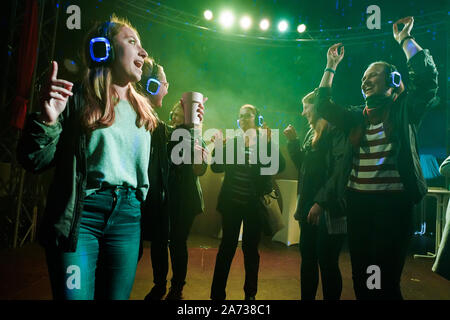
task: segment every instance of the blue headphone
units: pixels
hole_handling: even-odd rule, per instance
[[[264,121],[263,117],[260,113],[258,109],[255,107],[256,114],[255,115],[255,126],[258,127],[262,127],[264,123]],[[237,123],[238,128],[241,128],[240,125],[239,119],[238,118]]]
[[[388,77],[389,77],[388,83],[389,87],[397,88],[400,87],[402,78],[400,73],[396,70],[395,70],[391,72]]]
[[[151,73],[147,80],[145,80],[146,78],[147,77],[143,76],[143,80],[145,81],[145,88],[147,92],[151,95],[157,95],[159,92],[161,85],[161,83],[158,78],[159,65],[155,63],[154,64]]]
[[[107,21],[101,25],[98,29],[98,34],[99,36],[91,38],[89,42],[89,55],[91,59],[91,65],[95,66],[98,65],[104,65],[109,63],[114,60],[114,51],[109,37],[109,33],[110,25],[114,23]]]

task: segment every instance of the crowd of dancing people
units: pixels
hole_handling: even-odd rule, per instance
[[[241,223],[243,227],[242,248],[245,268],[244,299],[256,300],[260,257],[258,248],[265,221],[260,198],[273,191],[273,176],[285,169],[285,160],[277,147],[278,171],[272,175],[261,174],[265,164],[255,153],[262,138],[265,145],[277,144],[257,107],[247,103],[239,108],[238,123],[243,133],[228,141],[219,133],[212,138],[214,145],[223,144],[221,152],[209,151],[204,140],[194,132],[202,128],[206,98],[198,103],[197,122],[185,115],[186,103],[182,98],[172,109],[167,123],[160,119],[155,110],[161,107],[170,87],[164,69],[142,46],[138,32],[127,20],[113,16],[108,20],[93,27],[83,44],[86,71],[82,82],[76,84],[58,78],[58,64],[53,60],[48,85],[43,89],[40,111],[29,115],[18,146],[18,159],[25,169],[38,173],[54,167],[54,177],[50,187],[39,239],[45,250],[52,291],[54,299],[129,299],[138,263],[142,256],[144,240],[149,240],[154,283],[144,300],[181,300],[187,278],[188,256],[187,240],[196,215],[205,211],[200,178],[208,168],[208,157],[225,155],[229,146],[243,146],[245,161],[219,161],[210,165],[212,172],[225,174],[216,205],[221,217],[223,234],[216,258],[210,294],[211,300],[225,300],[229,271],[238,245]],[[436,104],[437,70],[429,51],[421,47],[411,34],[414,17],[406,17],[393,24],[393,37],[406,56],[409,75],[407,83],[394,65],[384,61],[372,62],[362,75],[361,88],[366,104],[359,106],[340,106],[332,98],[333,78],[344,56],[344,44],[336,43],[328,49],[322,79],[301,99],[299,115],[306,119],[309,129],[302,141],[291,124],[283,132],[288,144],[288,154],[298,170],[298,201],[295,216],[301,230],[299,246],[301,258],[300,273],[301,299],[315,300],[320,275],[324,300],[340,300],[342,291],[342,279],[339,263],[340,252],[346,237],[351,260],[353,287],[357,299],[402,299],[400,281],[413,228],[413,206],[422,200],[427,191],[418,156],[417,133],[423,115]],[[180,127],[190,133],[189,152],[201,157],[192,163],[173,163],[171,156],[177,144],[170,137]],[[369,266],[379,266],[381,283],[374,289],[367,286]],[[79,282],[69,283],[67,270],[75,266],[80,273]],[[170,264],[172,271],[169,292],[166,287]],[[448,254],[442,254],[442,263],[448,263]]]

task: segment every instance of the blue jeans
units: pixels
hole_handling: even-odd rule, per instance
[[[81,219],[76,252],[66,252],[53,248],[46,248],[47,261],[54,299],[77,300],[108,299],[115,300],[123,300],[128,299],[134,282],[138,259],[140,239],[141,202],[137,199],[135,190],[119,187],[99,191],[85,198]]]

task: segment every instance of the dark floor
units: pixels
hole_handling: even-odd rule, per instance
[[[51,299],[51,294],[43,249],[36,244],[31,244],[19,249],[9,249],[0,251],[0,299],[5,300],[42,300]],[[299,265],[300,259],[297,245],[287,247],[283,244],[276,242],[272,242],[270,238],[264,238],[260,247],[260,254],[261,258],[257,299],[264,300],[298,300],[300,296]],[[187,282],[184,292],[185,299],[192,300],[208,300],[211,282],[219,240],[207,236],[191,235],[188,242],[190,256]],[[433,273],[431,269],[434,260],[424,258],[414,259],[410,253],[407,259],[402,279],[402,290],[405,299],[426,300],[450,300],[450,282]],[[131,299],[142,300],[152,285],[152,273],[148,243],[145,243],[144,255],[138,266],[135,283],[131,295]],[[243,283],[244,279],[242,250],[238,248],[230,273],[227,289],[227,299],[243,299]],[[343,279],[343,286],[342,299],[353,300],[354,296],[352,287],[350,261],[348,253],[345,248],[341,254],[340,263]],[[317,298],[321,299],[322,295],[319,283]]]

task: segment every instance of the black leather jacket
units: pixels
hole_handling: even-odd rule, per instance
[[[390,120],[394,129],[392,133],[391,138],[398,147],[395,154],[396,164],[406,192],[413,203],[419,202],[427,192],[427,186],[421,169],[417,143],[417,132],[424,115],[429,109],[437,105],[438,99],[436,95],[438,87],[438,73],[432,57],[426,48],[416,54],[408,61],[409,81],[406,92],[402,93],[391,106],[390,113]],[[349,134],[351,130],[359,126],[366,128],[366,119],[361,106],[357,107],[345,108],[337,105],[331,99],[331,88],[322,87],[317,89],[317,96],[315,107],[319,115],[340,129]],[[352,163],[349,162],[345,170],[347,177],[350,175]]]

